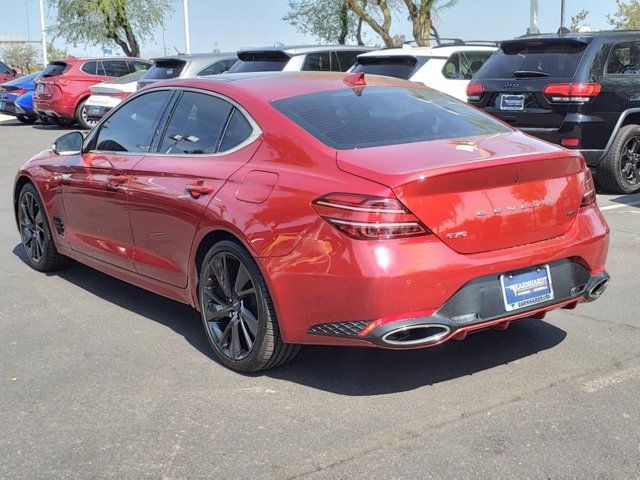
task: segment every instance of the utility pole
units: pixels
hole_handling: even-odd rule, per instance
[[[188,0],[183,0],[184,20],[185,39],[186,49],[186,53],[189,54],[191,53],[190,40],[189,19]]]
[[[45,26],[44,7],[44,0],[39,0],[40,18],[41,35],[42,49],[42,54],[43,66],[46,66],[48,64],[47,47]]]
[[[538,0],[530,0],[530,25],[528,30],[528,34],[533,35],[540,33],[538,25]]]
[[[560,27],[561,29],[564,28],[565,22],[565,0],[561,0],[561,12]]]

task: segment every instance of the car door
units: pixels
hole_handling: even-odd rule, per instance
[[[248,161],[258,148],[259,142],[255,141],[261,133],[256,123],[238,106],[229,100],[216,95],[193,91],[183,91],[172,108],[165,123],[164,131],[155,148],[156,153],[147,154],[134,168],[129,189],[129,206],[135,246],[134,264],[139,273],[179,287],[186,287],[189,268],[189,257],[194,237],[202,215],[216,192],[232,174]]]
[[[87,142],[87,151],[81,155],[70,157],[65,164],[62,185],[62,192],[65,214],[64,225],[69,244],[73,250],[122,268],[133,270],[133,239],[128,208],[128,194],[131,170],[148,151],[160,118],[173,92],[166,90],[147,93],[131,100],[113,113],[98,129]]]

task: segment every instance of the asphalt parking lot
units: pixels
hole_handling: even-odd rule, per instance
[[[11,121],[0,121],[0,271],[0,479],[77,478],[319,478],[640,478],[640,296],[638,292],[640,265],[640,196],[598,195],[612,231],[608,268],[613,281],[599,302],[549,314],[545,320],[522,320],[504,331],[486,331],[435,349],[409,352],[306,347],[291,365],[259,375],[243,375],[227,370],[213,360],[197,313],[188,307],[128,285],[76,263],[60,273],[45,275],[29,269],[23,260],[11,205],[13,177],[21,162],[51,144],[64,130],[47,126],[27,126]]]

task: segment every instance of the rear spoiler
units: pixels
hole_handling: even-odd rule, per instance
[[[288,54],[281,50],[267,49],[269,50],[248,50],[238,51],[237,54],[238,58],[242,61],[270,61],[287,60],[291,58]]]
[[[392,64],[396,65],[400,64],[410,66],[415,66],[418,60],[415,56],[409,55],[361,55],[357,57],[357,62],[361,65],[386,64]]]
[[[519,39],[502,41],[500,44],[500,48],[506,53],[516,53],[526,48],[545,47],[561,47],[565,46],[577,48],[585,48],[589,43],[588,39],[568,38],[523,38]]]
[[[152,58],[151,60],[155,66],[156,65],[163,67],[168,67],[174,65],[183,65],[187,62],[181,58],[173,57],[163,57],[161,58]]]

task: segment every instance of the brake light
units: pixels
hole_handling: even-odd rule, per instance
[[[484,94],[484,87],[482,84],[474,83],[469,83],[467,87],[467,93],[468,101],[479,102]]]
[[[585,176],[584,181],[583,194],[581,202],[581,208],[589,206],[596,203],[596,191],[594,182],[591,170],[587,167],[585,170]]]
[[[544,95],[548,97],[553,102],[586,102],[597,96],[601,91],[601,85],[598,83],[568,83],[564,84],[552,84],[546,85],[543,91]]]
[[[561,145],[565,147],[576,148],[580,146],[580,139],[578,138],[564,138],[560,140]]]
[[[30,91],[26,89],[19,89],[11,92],[17,96],[21,96]]]
[[[425,235],[430,233],[412,213],[398,199],[357,194],[333,193],[321,197],[313,202],[314,208],[320,216],[338,230],[351,238],[362,240],[395,239]]]

